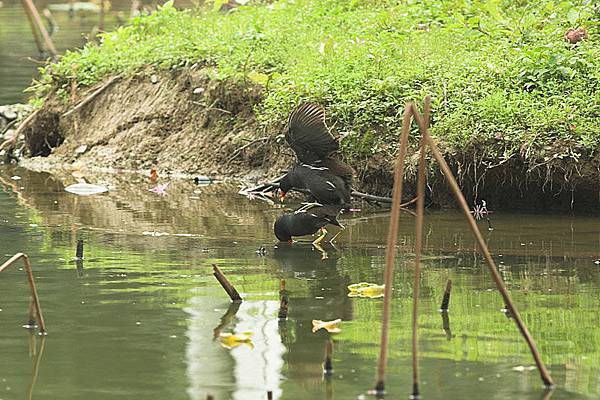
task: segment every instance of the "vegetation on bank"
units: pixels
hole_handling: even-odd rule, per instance
[[[74,80],[79,86],[92,85],[108,75],[142,73],[156,69],[168,69],[197,63],[211,70],[216,79],[248,79],[265,86],[264,97],[255,110],[262,124],[281,126],[293,106],[302,100],[314,100],[324,104],[341,137],[345,155],[356,162],[380,153],[391,155],[395,152],[402,108],[407,100],[433,95],[434,133],[448,152],[464,151],[474,145],[495,163],[521,157],[530,163],[543,163],[558,159],[583,159],[595,156],[600,140],[600,9],[590,1],[438,0],[376,1],[338,0],[288,0],[262,4],[254,2],[225,14],[210,10],[178,11],[169,2],[152,15],[135,18],[126,26],[102,35],[99,45],[90,44],[81,50],[66,53],[60,61],[45,68],[40,81],[34,86],[40,95],[53,88],[67,94]],[[587,30],[589,38],[576,44],[564,40],[565,30],[580,26]]]

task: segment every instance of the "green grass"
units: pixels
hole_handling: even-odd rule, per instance
[[[481,148],[498,161],[518,155],[530,162],[553,159],[592,157],[600,142],[600,7],[581,1],[525,1],[411,0],[407,1],[297,0],[275,2],[271,5],[251,4],[226,14],[209,11],[178,11],[168,4],[154,14],[134,19],[126,26],[102,36],[100,45],[90,44],[81,50],[67,53],[59,62],[46,68],[38,86],[40,95],[51,88],[67,91],[73,78],[82,86],[94,84],[107,75],[141,73],[199,63],[211,69],[217,79],[248,79],[267,86],[263,100],[256,110],[260,123],[280,127],[293,106],[304,99],[323,102],[341,137],[344,153],[352,160],[364,159],[380,152],[395,153],[402,108],[407,100],[433,95],[434,135],[438,137],[447,151],[466,151],[471,145]],[[591,37],[575,46],[565,42],[563,35],[568,27],[584,26]]]

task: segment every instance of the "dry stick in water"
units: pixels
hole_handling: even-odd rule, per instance
[[[441,312],[446,312],[448,311],[450,298],[452,287],[452,282],[449,278],[447,281],[445,290],[440,309]]]
[[[27,275],[28,280],[31,292],[32,300],[32,305],[38,320],[41,334],[47,334],[45,323],[38,296],[36,287],[33,276],[31,267],[28,256],[23,253],[17,253],[6,262],[0,266],[0,273],[12,265],[19,260],[22,259],[24,264],[24,268]],[[30,310],[30,319],[32,318],[32,314]]]
[[[425,160],[426,142],[423,135],[420,142],[416,199],[417,199],[415,227],[415,264],[413,292],[412,327],[412,353],[413,385],[412,398],[419,398],[419,379],[418,356],[418,304],[420,284],[420,267],[422,247],[423,226],[424,214],[425,178],[426,158]],[[426,122],[428,125],[430,110],[430,96],[425,97],[425,105],[424,109]]]
[[[280,292],[279,290],[280,298],[280,306],[278,316],[279,319],[287,319],[288,314],[288,310],[289,298],[287,292],[285,288],[285,280],[282,279],[280,282]]]
[[[452,190],[454,195],[457,200],[478,243],[480,249],[488,266],[493,279],[505,302],[509,310],[513,315],[518,328],[525,339],[533,356],[543,381],[546,386],[553,386],[554,384],[552,379],[541,358],[534,341],[512,301],[508,292],[504,286],[502,279],[493,260],[482,235],[477,226],[476,222],[458,185],[448,165],[430,135],[425,123],[418,113],[415,106],[411,104],[414,116],[420,129],[424,134],[434,157],[435,157]]]
[[[76,259],[79,260],[83,260],[84,250],[83,244],[84,244],[83,240],[79,239],[77,242],[76,253]]]
[[[330,338],[326,343],[325,352],[325,358],[323,368],[324,374],[329,375],[333,374],[332,360],[333,346],[333,342]]]
[[[243,300],[233,285],[229,282],[225,276],[217,266],[216,264],[212,264],[213,268],[213,274],[227,293],[232,301],[241,301]]]
[[[44,39],[45,45],[49,53],[55,58],[58,56],[58,53],[42,20],[40,15],[32,0],[22,0],[24,6],[27,12],[31,14],[39,31]]]
[[[385,390],[385,369],[388,353],[389,327],[391,308],[391,299],[395,250],[397,239],[400,208],[400,203],[402,195],[402,190],[404,166],[411,120],[410,103],[404,109],[400,148],[398,156],[396,161],[392,202],[392,206],[385,257],[385,267],[384,280],[385,284],[384,295],[384,307],[382,320],[380,352],[379,356],[376,383],[374,390],[376,394],[383,394]]]
[[[267,394],[267,400],[273,400],[273,393],[272,391],[268,391]]]

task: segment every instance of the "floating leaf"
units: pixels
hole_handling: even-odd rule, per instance
[[[252,336],[253,336],[253,332],[243,332],[235,334],[229,333],[219,333],[219,339],[222,346],[228,349],[232,349],[241,345],[244,344],[248,345],[252,349],[254,346],[251,340]]]
[[[356,284],[352,284],[348,286],[349,291],[348,296],[352,297],[379,298],[384,296],[385,285],[378,285],[373,283],[361,282]]]
[[[332,321],[312,320],[312,326],[313,324],[312,331],[313,333],[321,329],[324,329],[331,333],[337,333],[341,332],[341,330],[339,326],[342,321],[341,319],[337,319]]]
[[[108,187],[97,185],[85,183],[78,183],[76,184],[70,185],[65,188],[66,191],[77,195],[85,196],[103,193],[108,191]]]

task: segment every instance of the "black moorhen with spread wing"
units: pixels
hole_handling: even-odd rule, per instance
[[[291,242],[293,236],[301,236],[313,234],[329,224],[337,226],[343,229],[343,227],[337,220],[337,216],[341,210],[341,206],[322,205],[315,203],[305,205],[291,213],[287,213],[279,217],[274,224],[274,231],[276,236],[280,241],[287,242]],[[317,244],[325,237],[325,234],[313,242]]]
[[[280,180],[280,197],[282,201],[286,193],[293,188],[302,189],[307,189],[314,200],[324,205],[339,205],[343,208],[350,208],[350,196],[353,173],[352,168],[333,155],[339,148],[339,143],[329,131],[325,123],[325,113],[323,107],[317,104],[306,103],[299,106],[290,116],[285,135],[286,140],[295,153],[298,161],[286,175]]]

